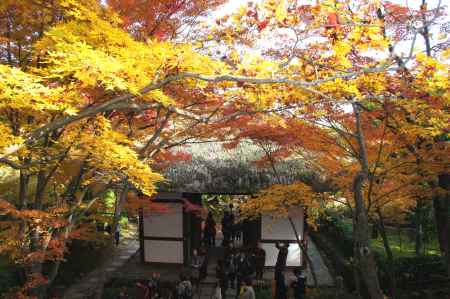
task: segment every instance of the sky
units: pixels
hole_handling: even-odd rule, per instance
[[[264,0],[230,0],[220,7],[210,16],[211,20],[214,20],[221,17],[225,15],[231,14],[241,7],[242,5],[246,5],[248,2],[259,3]],[[448,0],[426,0],[429,9],[438,7],[439,6],[444,8],[449,19],[450,22],[450,4],[448,4]],[[422,3],[422,0],[390,0],[390,2],[415,9],[419,9]],[[396,45],[396,50],[398,54],[402,54],[406,55],[409,53],[411,46],[411,41],[406,41]],[[416,51],[424,51],[424,44],[420,36],[416,43]],[[305,0],[301,2],[303,2],[306,4],[310,3],[313,4],[318,0]],[[433,36],[432,40],[438,35],[437,28],[435,28],[434,32],[432,31]],[[262,42],[265,44],[270,43],[270,40],[266,43]],[[383,0],[384,3],[388,1]]]
[[[254,2],[261,2],[261,0],[229,0],[228,2],[223,5],[220,9],[221,13],[225,14],[234,10],[238,8],[242,5],[247,3],[251,1]],[[390,2],[406,6],[411,7],[416,9],[420,7],[422,0],[390,0]],[[447,9],[446,9],[450,14],[450,8],[448,7],[447,0],[427,0],[428,6],[431,7],[436,7],[439,3],[440,1],[442,6],[447,5]],[[303,1],[306,3],[317,2],[312,0],[311,0],[309,1]]]

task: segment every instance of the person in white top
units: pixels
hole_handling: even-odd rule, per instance
[[[222,294],[221,287],[219,281],[216,284],[216,285],[212,299],[222,299]]]

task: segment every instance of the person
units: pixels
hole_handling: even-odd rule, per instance
[[[256,298],[255,292],[252,286],[252,279],[247,277],[243,282],[242,292],[240,294],[239,299],[256,299]]]
[[[203,257],[201,257],[196,249],[194,249],[193,252],[190,268],[191,268],[191,273],[193,282],[196,288],[198,288],[200,283],[201,275],[200,271],[204,261]]]
[[[217,281],[216,284],[215,290],[212,298],[215,299],[222,299],[222,295],[221,286],[219,281]]]
[[[233,231],[235,223],[235,213],[233,204],[231,204],[229,205],[229,209],[228,218],[229,216],[228,224],[229,228],[230,240],[233,241],[233,245],[234,244],[234,240]]]
[[[149,299],[150,297],[150,290],[149,292],[148,284],[146,283],[137,282],[136,285],[138,289],[138,294],[140,294],[139,298]]]
[[[170,294],[169,298],[172,299],[177,299],[179,298],[178,293],[178,286],[177,282],[171,282],[170,285]]]
[[[207,218],[205,222],[204,235],[204,240],[205,246],[209,248],[211,247],[215,247],[216,229],[216,225],[215,221],[211,212],[208,212],[208,214]]]
[[[239,244],[241,240],[242,227],[242,223],[241,221],[237,222],[236,219],[239,219],[239,215],[240,215],[239,209],[236,209],[232,214],[233,222],[231,230],[232,234],[231,238],[233,243]]]
[[[294,298],[297,299],[303,299],[305,298],[306,282],[306,277],[303,273],[303,271],[299,268],[294,268],[293,273],[294,271],[294,277],[295,277],[292,283],[291,284],[291,288],[293,288],[294,292]]]
[[[277,241],[275,245],[278,250],[280,250],[278,252],[277,259],[275,267],[281,269],[282,271],[285,269],[286,265],[287,258],[288,252],[289,243],[287,242],[284,243],[284,245],[280,245],[279,241],[278,243]]]
[[[116,229],[114,233],[115,243],[117,247],[119,245],[120,237],[120,225],[121,224],[117,223]]]
[[[262,280],[263,278],[264,268],[265,264],[266,254],[265,250],[262,248],[260,243],[258,243],[254,250],[254,261],[255,265],[256,279]]]
[[[236,265],[236,272],[237,288],[238,294],[240,289],[240,288],[243,281],[247,277],[251,277],[249,276],[253,274],[253,269],[252,269],[248,255],[243,251],[241,251],[238,256],[237,258]]]
[[[154,272],[148,283],[148,287],[150,296],[148,296],[152,299],[156,299],[161,297],[160,278],[160,274],[155,272]]]
[[[223,239],[222,246],[224,247],[228,247],[230,243],[232,235],[232,231],[234,222],[234,217],[232,213],[232,205],[230,205],[230,210],[226,210],[224,213],[221,224],[222,224]]]
[[[177,288],[178,298],[181,299],[192,299],[193,295],[192,285],[185,274],[181,274],[180,277],[180,281]]]
[[[118,299],[125,299],[129,298],[127,293],[126,288],[122,288],[119,294]]]
[[[228,274],[225,267],[225,262],[223,259],[219,259],[216,268],[216,277],[220,286],[221,290],[221,295],[222,299],[225,299],[226,297],[226,291],[228,287]]]
[[[230,285],[230,288],[234,289],[234,284],[236,277],[236,256],[235,248],[231,245],[227,251],[226,250],[225,261],[225,270],[227,274],[228,277],[228,281]]]
[[[284,269],[280,268],[275,268],[275,299],[287,299],[287,291],[284,273]]]

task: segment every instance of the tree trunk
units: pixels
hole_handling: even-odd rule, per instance
[[[111,228],[111,239],[113,243],[114,241],[114,235],[119,223],[120,218],[123,206],[127,198],[129,189],[129,185],[127,180],[125,180],[124,183],[120,196],[116,197],[115,209],[112,223]]]
[[[19,198],[19,209],[25,209],[27,206],[28,191],[29,181],[30,175],[26,173],[25,172],[24,170],[20,170],[20,175]]]
[[[306,263],[309,268],[310,268],[313,279],[315,289],[318,286],[317,277],[314,266],[305,247],[298,236],[298,232],[296,228],[295,224],[290,216],[288,216],[288,219],[290,223],[296,237],[297,242],[305,258]]]
[[[449,217],[450,213],[450,197],[447,191],[447,194],[443,196],[435,196],[433,199],[433,203],[436,223],[439,243],[440,247],[441,254],[446,264],[447,271],[447,275],[450,276],[450,243],[450,221]],[[443,174],[439,176],[439,187],[446,190],[450,190],[450,174]]]
[[[302,243],[298,236],[298,233],[295,224],[290,216],[288,214],[288,219],[290,223],[296,238],[296,240],[298,244],[301,251],[304,255],[306,262],[310,269],[311,273],[313,277],[314,286],[317,287],[317,277],[314,266],[305,247]],[[268,151],[261,145],[262,149],[265,151],[266,155],[270,162],[273,172],[276,177],[279,184],[282,184],[281,176],[279,174],[275,166],[275,162],[272,157],[269,151]]]
[[[365,179],[365,174],[360,173],[355,176],[353,189],[355,202],[354,226],[355,244],[355,261],[361,275],[366,286],[371,299],[383,299],[384,297],[380,287],[377,271],[377,266],[375,262],[372,250],[370,248],[368,234],[368,222],[367,213],[364,207],[363,183]]]
[[[74,177],[72,179],[68,185],[63,195],[63,199],[67,202],[74,202],[76,195],[75,197],[76,192],[80,189],[82,178],[85,172],[86,163],[87,159],[85,159],[81,165],[78,174]],[[72,231],[76,223],[74,215],[75,213],[75,207],[79,206],[83,201],[88,191],[86,187],[82,194],[79,198],[76,203],[75,202],[67,220],[68,224],[64,229],[62,244],[65,251],[66,249],[67,242],[69,238],[69,235]],[[61,262],[62,261],[58,260],[53,263],[48,275],[48,286],[50,287],[56,278],[58,274]]]
[[[30,175],[25,173],[24,174],[24,170],[20,170],[19,191],[19,202],[18,209],[20,210],[25,209],[27,208],[27,204],[28,192]],[[26,232],[27,228],[26,222],[22,220],[19,227],[21,239],[25,239]],[[26,251],[28,250],[27,245],[22,245],[21,251]],[[25,242],[21,244],[26,244]]]
[[[424,215],[423,206],[423,202],[420,198],[416,203],[415,220],[415,250],[416,256],[423,256],[425,252],[424,247],[424,238],[423,225]]]
[[[354,284],[355,282],[355,294],[357,298],[362,298],[361,293],[361,283],[359,270],[357,265],[354,261],[352,265]],[[356,247],[353,248],[354,252],[354,256],[356,256]]]
[[[377,212],[379,219],[379,230],[383,241],[383,245],[388,259],[388,272],[390,283],[391,298],[394,299],[397,297],[396,275],[395,274],[394,259],[392,251],[388,240],[384,223],[384,220],[380,210],[377,211]]]
[[[34,201],[33,208],[37,210],[42,210],[42,200],[43,192],[45,188],[45,171],[41,169],[38,173],[37,178],[36,191]],[[40,229],[38,225],[37,225],[31,229],[30,236],[30,245],[29,243],[30,252],[35,252],[43,250],[41,243],[42,243]],[[28,275],[31,277],[39,275],[42,275],[43,265],[42,261],[36,260],[38,261],[32,261],[29,268]],[[30,294],[38,298],[43,298],[45,294],[45,287],[41,285],[37,286],[37,287],[30,289]]]
[[[355,116],[356,134],[359,150],[359,160],[361,167],[361,171],[356,174],[353,181],[353,190],[355,204],[355,208],[353,216],[353,220],[355,259],[356,264],[366,286],[371,299],[383,299],[384,297],[380,287],[377,270],[377,266],[374,259],[373,253],[370,247],[369,240],[369,227],[367,211],[365,207],[363,186],[368,177],[369,169],[364,136],[361,123],[360,109],[359,104],[355,102],[352,104]]]

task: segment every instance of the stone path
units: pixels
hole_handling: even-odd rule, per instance
[[[311,259],[315,269],[318,282],[318,286],[323,287],[334,287],[334,280],[331,276],[330,272],[318,250],[315,243],[309,238],[308,241],[308,253]],[[313,279],[309,269],[307,271],[307,280],[309,285],[313,285]]]
[[[110,278],[112,273],[124,265],[139,249],[139,241],[135,239],[126,239],[117,247],[113,248],[111,254],[100,268],[91,272],[79,282],[68,288],[64,295],[63,299],[75,299],[90,298],[95,292],[99,284],[100,280],[106,281]]]
[[[194,299],[211,299],[215,291],[216,281],[217,281],[216,276],[216,271],[215,271],[217,263],[218,257],[223,255],[224,251],[223,247],[217,247],[212,249],[209,256],[209,260],[207,272],[207,277],[201,282],[199,290],[195,293]],[[234,298],[236,293],[235,289],[227,288],[226,298]]]
[[[141,264],[139,256],[135,254],[139,249],[139,244],[138,240],[128,240],[128,242],[124,241],[119,247],[114,249],[107,261],[97,270],[90,273],[81,281],[75,284],[66,291],[64,299],[74,299],[89,298],[96,290],[100,280],[108,281],[111,277],[118,277],[134,279],[144,279],[150,277],[152,272],[160,272],[162,280],[172,281],[176,281],[180,272],[184,267],[181,265],[167,265]],[[220,247],[216,247],[210,253],[207,273],[207,277],[202,282],[199,289],[195,294],[194,299],[211,299],[214,292],[216,282],[215,271],[218,257],[222,255],[224,249]],[[315,267],[319,287],[333,287],[334,283],[333,279],[316,246],[310,238],[308,241],[308,253]],[[269,283],[273,280],[274,274],[273,269],[266,269],[263,278]],[[235,289],[227,289],[227,298],[235,298]],[[307,273],[309,287],[313,285],[313,280],[309,269]],[[292,271],[286,271],[286,280],[289,282],[292,278]],[[216,243],[220,245],[220,240]]]

